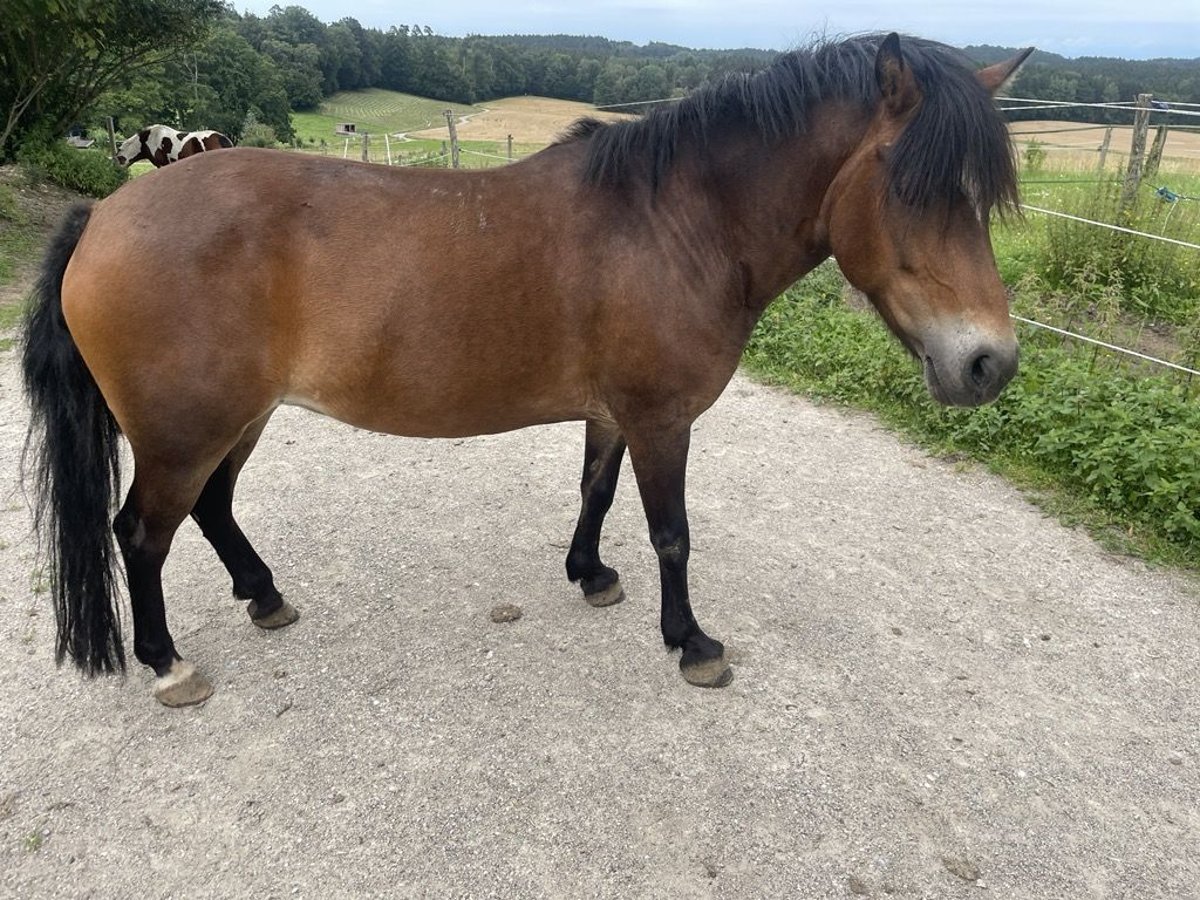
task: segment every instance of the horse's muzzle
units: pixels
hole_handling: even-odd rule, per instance
[[[926,384],[932,396],[943,405],[971,407],[981,405],[994,401],[1018,370],[1018,346],[1015,339],[1007,342],[976,343],[964,348],[956,341],[939,353],[927,343],[923,359]]]

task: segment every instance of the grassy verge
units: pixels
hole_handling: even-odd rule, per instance
[[[43,237],[19,208],[14,192],[8,186],[0,184],[0,290],[13,284],[21,268],[33,261],[41,250]],[[15,342],[10,335],[19,323],[23,312],[23,306],[20,302],[8,303],[0,301],[0,351],[9,351]]]
[[[39,235],[19,207],[14,191],[5,185],[0,184],[0,287],[9,284],[15,279],[18,268],[34,257],[39,249]]]
[[[771,305],[751,340],[743,361],[748,369],[764,379],[813,396],[868,410],[934,452],[958,454],[979,461],[1027,491],[1033,500],[1068,523],[1085,525],[1109,549],[1195,570],[1200,569],[1200,406],[1191,387],[1170,377],[1139,377],[1096,361],[1090,353],[1077,353],[1040,333],[1022,334],[1022,370],[998,402],[977,410],[945,409],[929,399],[918,368],[874,316],[849,309],[841,299],[842,276],[828,264]]]

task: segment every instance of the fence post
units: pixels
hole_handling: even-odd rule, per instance
[[[513,138],[512,134],[507,134],[507,159],[511,162],[513,158]]]
[[[1101,174],[1104,170],[1113,132],[1113,128],[1111,125],[1106,128],[1103,140],[1099,152],[1099,162],[1097,171]]]
[[[1138,94],[1137,109],[1134,124],[1130,155],[1118,212],[1120,219],[1126,219],[1130,208],[1135,200],[1142,176],[1143,162],[1149,121],[1151,94]]]
[[[111,158],[115,161],[117,154],[117,144],[115,134],[115,127],[113,117],[109,116],[106,120],[106,126],[110,144]]]
[[[460,161],[458,140],[454,120],[454,114],[452,109],[446,109],[444,112],[448,127],[450,139],[451,159],[452,167],[456,169],[460,167]]]
[[[362,138],[362,162],[370,162],[369,153],[369,133],[363,133]]]
[[[1158,171],[1165,146],[1168,128],[1166,124],[1158,126],[1154,140],[1145,165],[1144,176],[1147,180],[1155,177]]]

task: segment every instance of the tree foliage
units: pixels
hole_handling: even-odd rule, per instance
[[[222,8],[219,0],[9,0],[0,35],[0,110],[5,111],[0,133],[0,155],[7,154],[11,137],[28,129],[34,121],[50,134],[61,133],[105,90],[129,80],[137,71],[158,63],[198,40]]]

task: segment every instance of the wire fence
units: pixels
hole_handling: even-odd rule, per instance
[[[1140,174],[1134,165],[1133,153],[1138,152],[1136,137],[1126,152],[1109,146],[1115,128],[1123,128],[1107,123],[1065,124],[1057,128],[1022,128],[1019,122],[1009,129],[1013,137],[1037,142],[1036,146],[1046,150],[1099,153],[1102,167],[1109,150],[1126,169],[1125,177],[1103,177],[1103,170],[1093,182],[1112,186],[1124,183],[1127,193],[1130,178]],[[1003,112],[1026,112],[1032,110],[1051,110],[1059,114],[1075,109],[1099,109],[1118,110],[1130,116],[1130,120],[1140,112],[1144,118],[1156,123],[1148,127],[1156,128],[1178,119],[1200,116],[1200,104],[1170,102],[1148,106],[1129,102],[1096,104],[1046,100],[1038,98],[1003,98],[997,105]],[[1024,316],[1014,315],[1013,319],[1029,327],[1060,335],[1065,338],[1108,351],[1121,357],[1185,374],[1189,381],[1200,373],[1191,366],[1161,358],[1161,354],[1145,352]],[[1181,248],[1188,252],[1200,251],[1200,244],[1193,241],[1152,232],[1030,203],[1022,203],[1022,209],[1042,216],[1073,222],[1085,227],[1123,234],[1136,241],[1150,241]],[[1104,140],[1099,146],[1060,145],[1041,143],[1041,135],[1064,135],[1080,132],[1103,132]],[[1141,184],[1172,207],[1161,223],[1164,229],[1179,201],[1191,198],[1164,185],[1160,176],[1157,185]],[[1084,183],[1084,179],[1026,179],[1022,184],[1069,183]],[[1173,122],[1168,129],[1194,128]],[[1160,158],[1166,158],[1161,142],[1156,149]],[[1129,135],[1127,124],[1121,134]],[[1169,134],[1167,130],[1160,137],[1165,139]],[[1130,305],[1122,301],[1122,309]],[[1121,263],[1113,260],[1114,268]],[[1184,155],[1175,159],[1190,159]]]

